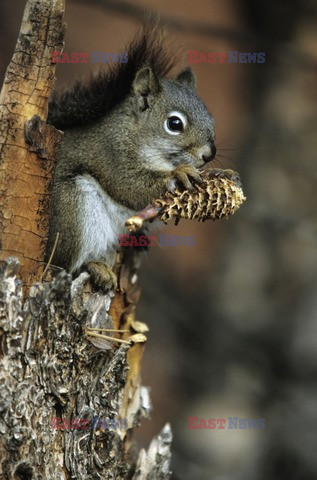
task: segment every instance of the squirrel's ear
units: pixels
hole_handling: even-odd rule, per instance
[[[180,74],[176,77],[176,81],[177,81],[185,86],[186,86],[195,91],[196,91],[196,77],[193,71],[190,67],[187,67],[179,73]]]
[[[138,71],[134,80],[133,85],[133,90],[137,98],[138,104],[141,110],[145,110],[155,102],[156,97],[160,91],[161,87],[158,79],[150,67],[144,67]]]

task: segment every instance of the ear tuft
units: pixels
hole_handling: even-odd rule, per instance
[[[196,77],[193,71],[190,67],[187,67],[183,70],[182,70],[176,78],[176,82],[177,81],[183,85],[195,91],[196,91]]]
[[[159,81],[157,77],[150,67],[144,67],[138,71],[134,80],[133,85],[133,90],[138,100],[138,104],[142,110],[144,110],[154,103],[156,97],[159,93],[161,88]]]

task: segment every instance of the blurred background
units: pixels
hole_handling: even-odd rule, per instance
[[[66,0],[67,30],[65,52],[123,52],[147,12],[159,13],[160,22],[166,29],[170,45],[182,51],[185,55],[175,71],[186,65],[188,51],[211,52],[265,52],[266,60],[264,64],[192,64],[198,80],[198,92],[215,118],[218,154],[214,166],[239,170],[247,199],[245,205],[229,220],[199,224],[193,221],[167,226],[164,233],[196,236],[196,246],[153,248],[144,255],[142,275],[143,292],[138,309],[138,319],[148,323],[150,332],[143,365],[143,384],[150,387],[154,409],[151,422],[144,421],[137,433],[138,444],[145,447],[167,422],[171,422],[174,435],[173,448],[173,478],[184,480],[316,480],[317,476],[317,211],[316,116],[317,78],[317,3],[312,0],[269,0],[263,2],[228,0],[128,0]],[[1,81],[12,54],[20,26],[24,5],[22,0],[7,0],[0,3],[0,67]],[[266,429],[222,430],[188,429],[188,418],[266,418]],[[98,64],[65,64],[57,66],[57,86],[64,86],[98,68]]]

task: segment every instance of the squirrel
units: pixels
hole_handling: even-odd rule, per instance
[[[191,179],[200,181],[200,168],[215,157],[215,121],[196,92],[196,77],[189,67],[184,69],[174,78],[166,78],[176,60],[168,52],[157,28],[143,27],[128,48],[128,63],[113,64],[107,72],[101,71],[87,82],[77,81],[72,88],[60,93],[54,93],[50,102],[47,122],[64,132],[53,180],[49,231],[46,252],[47,260],[59,233],[52,264],[63,268],[75,275],[84,269],[88,271],[95,286],[105,289],[116,286],[116,276],[112,271],[119,248],[120,234],[128,233],[124,221],[158,198],[167,190],[173,192],[179,185],[191,190]]]

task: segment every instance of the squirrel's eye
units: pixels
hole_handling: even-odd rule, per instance
[[[164,123],[164,127],[166,132],[173,135],[177,135],[183,132],[185,128],[186,124],[186,119],[183,115],[178,112],[171,112],[168,117],[166,121]]]
[[[177,116],[173,116],[168,119],[167,124],[168,128],[173,131],[179,131],[179,132],[183,131],[183,124],[182,120],[178,117]]]

